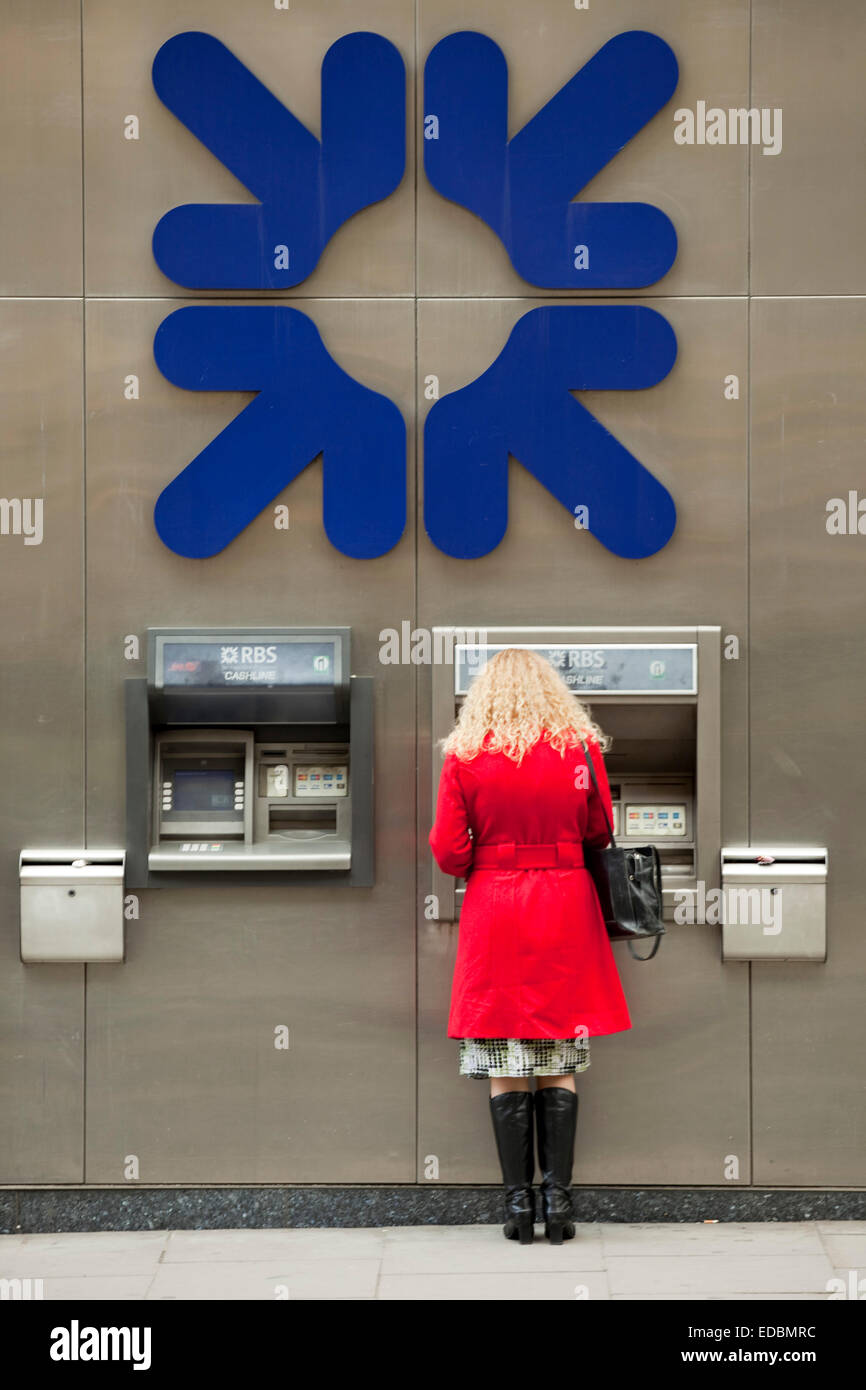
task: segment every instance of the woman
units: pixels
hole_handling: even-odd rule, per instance
[[[570,1191],[578,1102],[573,1075],[589,1067],[589,1036],[629,1030],[631,1022],[593,882],[583,863],[583,844],[605,847],[613,808],[602,753],[609,741],[549,663],[531,650],[511,648],[499,652],[475,676],[454,729],[442,745],[445,755],[430,846],[443,872],[469,878],[461,916],[447,1036],[460,1039],[460,1074],[490,1079],[490,1110],[505,1189],[505,1237],[527,1244],[533,1240],[534,1114],[541,1176],[541,1211],[547,1238],[556,1245],[575,1235]],[[595,793],[580,740],[592,758],[599,789]]]

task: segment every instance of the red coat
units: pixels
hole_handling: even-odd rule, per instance
[[[569,1038],[583,1025],[590,1036],[628,1030],[632,1024],[593,882],[585,867],[472,868],[474,846],[568,844],[560,854],[562,862],[582,858],[581,841],[600,847],[609,843],[600,801],[593,788],[574,785],[588,776],[581,747],[570,748],[563,757],[542,739],[526,755],[520,766],[503,754],[483,752],[469,762],[447,755],[440,780],[436,818],[429,839],[434,856],[445,873],[469,877],[460,922],[448,1030],[448,1037]],[[612,822],[610,792],[601,752],[595,740],[587,740],[598,781]],[[508,848],[491,853],[510,855]]]

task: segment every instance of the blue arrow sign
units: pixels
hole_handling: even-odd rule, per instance
[[[497,360],[471,384],[438,400],[428,413],[424,434],[425,527],[436,547],[457,559],[486,555],[501,542],[508,525],[508,462],[510,453],[572,513],[586,507],[588,529],[610,551],[622,557],[643,558],[660,550],[672,536],[676,520],[674,501],[665,487],[571,394],[575,390],[635,390],[654,386],[670,372],[678,350],[673,329],[659,312],[640,306],[556,306],[531,310],[518,321]]]
[[[312,319],[288,306],[220,307],[196,306],[177,309],[161,323],[154,338],[154,358],[162,374],[177,386],[196,391],[258,391],[257,397],[162,491],[154,511],[155,526],[164,544],[179,555],[196,558],[213,556],[230,543],[319,453],[323,453],[323,521],[329,540],[341,552],[354,558],[375,558],[388,552],[402,536],[406,518],[406,432],[402,415],[391,400],[353,380],[330,356]]]
[[[205,32],[178,33],[160,48],[153,62],[153,85],[160,99],[260,202],[256,205],[186,204],[163,215],[153,233],[153,254],[162,272],[176,283],[193,288],[284,289],[298,284],[313,271],[329,238],[355,212],[389,195],[401,183],[405,161],[405,67],[396,47],[382,36],[365,32],[347,34],[332,45],[323,61],[321,84],[321,143],[222,42]]]
[[[607,42],[510,141],[508,137],[508,67],[500,47],[484,34],[467,31],[446,36],[432,49],[425,67],[425,170],[437,191],[481,217],[500,237],[517,272],[531,284],[551,288],[638,287],[654,283],[667,273],[677,256],[677,237],[671,221],[650,204],[571,201],[670,99],[678,83],[678,65],[670,46],[652,33],[628,30]]]

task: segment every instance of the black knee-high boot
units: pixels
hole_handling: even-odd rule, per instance
[[[541,1087],[535,1093],[535,1106],[539,1161],[542,1176],[541,1193],[542,1213],[545,1224],[545,1233],[551,1244],[561,1244],[563,1240],[574,1237],[573,1208],[570,1190],[572,1175],[578,1106],[578,1098],[575,1092],[563,1087]]]
[[[510,1091],[490,1098],[490,1110],[505,1190],[505,1216],[504,1235],[510,1239],[519,1239],[522,1245],[533,1243],[534,1195],[532,1186],[534,1173],[533,1124],[533,1093],[529,1091]]]

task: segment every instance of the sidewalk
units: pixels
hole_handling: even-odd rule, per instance
[[[829,1298],[828,1280],[841,1279],[848,1299],[857,1280],[866,1279],[866,1221],[790,1223],[579,1225],[575,1239],[558,1248],[549,1246],[537,1226],[535,1245],[526,1248],[504,1239],[499,1226],[445,1226],[354,1229],[278,1229],[90,1233],[0,1236],[0,1279],[42,1280],[43,1299],[122,1300],[538,1300],[817,1300]],[[28,1295],[28,1286],[3,1286],[3,1298]]]

